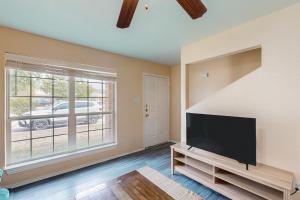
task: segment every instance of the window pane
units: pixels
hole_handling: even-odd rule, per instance
[[[62,135],[58,136],[54,136],[54,152],[57,153],[66,152],[68,149],[68,136],[66,135]]]
[[[68,117],[56,117],[58,118],[54,118],[54,135],[67,135],[68,133]]]
[[[102,83],[93,82],[89,82],[89,97],[102,97]],[[92,81],[91,79],[90,81]]]
[[[68,114],[69,112],[69,105],[68,98],[54,98],[54,101],[53,114],[57,115],[64,114]]]
[[[30,114],[30,98],[28,97],[10,97],[10,117],[25,115],[23,116],[29,116]]]
[[[107,97],[112,97],[114,93],[114,83],[106,81],[105,81],[103,85],[103,91],[104,95],[102,96]]]
[[[10,96],[30,96],[30,78],[26,77],[18,77],[15,72],[14,74],[10,74]]]
[[[87,98],[77,98],[75,104],[75,113],[87,113],[88,111],[88,102]]]
[[[77,149],[79,149],[88,147],[88,132],[84,132],[82,133],[77,133],[76,135],[76,139],[77,145],[76,143]]]
[[[35,78],[44,79],[53,79],[53,75],[48,73],[34,72],[29,72],[31,73],[31,77]]]
[[[54,79],[54,96],[57,97],[68,97],[69,95],[69,85],[67,77],[59,76],[55,76]]]
[[[13,70],[11,71],[15,71],[17,75],[18,76],[27,77],[31,77],[31,72],[18,69],[16,70],[11,69]]]
[[[76,78],[75,87],[75,97],[88,97],[88,84],[86,79],[80,79]]]
[[[103,112],[112,112],[113,108],[113,105],[112,98],[103,98]]]
[[[54,152],[57,153],[66,152],[68,149],[68,117],[61,117],[59,118],[54,118]]]
[[[30,140],[26,140],[24,141],[12,142],[11,145],[11,161],[12,163],[28,159],[30,159],[31,154],[30,149]]]
[[[53,82],[52,78],[51,80],[50,78],[53,76],[49,74],[49,78],[41,79],[43,78],[32,78],[32,96],[52,96]]]
[[[15,141],[26,140],[30,139],[30,120],[19,120],[17,121],[12,121],[11,124],[11,141],[13,142]]]
[[[106,143],[110,143],[114,142],[114,135],[112,129],[104,129],[103,132],[103,142]]]
[[[88,116],[77,116],[76,119],[76,132],[78,133],[83,132],[87,132],[88,130]]]
[[[88,146],[92,146],[99,145],[103,143],[102,138],[103,137],[102,134],[102,130],[98,130],[96,131],[91,131],[89,135],[89,139],[90,145]]]
[[[113,118],[112,114],[107,114],[103,115],[103,128],[113,128]]]
[[[89,104],[88,102],[89,106],[88,109],[89,113],[102,112],[102,98],[89,98]]]
[[[34,139],[32,141],[32,156],[33,158],[38,157],[46,156],[52,154],[53,152],[53,137],[48,137],[44,138]]]
[[[52,98],[47,98],[32,97],[32,110],[31,114],[32,116],[45,115],[52,115]]]
[[[100,130],[98,129],[103,129],[102,124],[102,115],[90,115],[89,118],[89,130],[91,131]]]
[[[42,119],[34,119],[31,121],[32,125],[32,138],[38,138],[52,136],[53,134],[53,124],[52,126],[53,119],[51,118],[46,118]]]

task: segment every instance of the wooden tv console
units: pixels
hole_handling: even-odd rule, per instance
[[[290,194],[292,191],[294,176],[292,173],[262,164],[258,164],[257,166],[249,166],[249,170],[246,170],[246,165],[238,163],[237,161],[219,155],[195,148],[188,150],[189,146],[181,143],[176,144],[171,146],[171,168],[172,174],[178,172],[198,182],[231,199],[235,200],[290,200],[291,198]]]

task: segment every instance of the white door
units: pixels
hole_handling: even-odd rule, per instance
[[[157,76],[151,75],[144,75],[144,144],[146,148],[152,146],[169,141],[169,79],[164,77]]]

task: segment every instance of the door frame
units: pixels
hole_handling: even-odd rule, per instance
[[[167,86],[168,90],[167,98],[168,100],[168,106],[167,110],[168,114],[168,141],[170,141],[170,104],[170,78],[169,76],[161,75],[157,74],[147,73],[144,72],[142,76],[143,76],[143,83],[142,88],[143,90],[142,105],[143,128],[143,135],[142,133],[143,139],[143,146],[144,150],[146,148],[145,141],[145,118],[144,114],[145,96],[145,76],[150,76],[159,78],[163,78],[167,80],[168,88]]]

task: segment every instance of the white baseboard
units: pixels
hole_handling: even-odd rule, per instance
[[[125,153],[107,158],[108,159],[99,160],[81,165],[67,169],[59,171],[42,176],[36,177],[32,179],[25,180],[17,183],[16,184],[6,185],[4,187],[11,189],[15,188],[32,183],[45,179],[55,176],[63,174],[69,172],[73,171],[90,166],[101,163],[107,161],[125,156],[131,154],[139,152],[144,150],[144,148],[142,148],[131,152]]]

